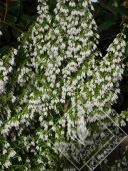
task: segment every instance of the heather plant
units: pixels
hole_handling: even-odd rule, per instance
[[[119,84],[122,78],[124,67],[123,63],[126,43],[126,36],[124,30],[118,34],[108,48],[104,58],[98,48],[99,38],[97,31],[97,26],[91,13],[93,7],[90,1],[86,0],[65,0],[61,1],[57,0],[53,15],[50,14],[47,0],[38,0],[39,4],[37,8],[39,15],[35,24],[32,25],[30,29],[19,37],[19,45],[17,49],[11,49],[9,53],[3,56],[0,62],[1,69],[0,70],[1,78],[0,82],[1,104],[0,108],[1,112],[0,121],[0,148],[1,152],[0,163],[2,170],[57,170],[74,169],[74,165],[65,158],[64,154],[67,156],[71,155],[74,161],[76,161],[81,151],[86,149],[92,142],[93,138],[101,136],[105,128],[113,126],[108,118],[109,115],[119,126],[125,125],[124,119],[127,114],[123,113],[119,116],[111,106],[117,101],[120,91]],[[81,157],[82,163],[86,162]],[[99,124],[100,121],[105,125]],[[119,128],[115,131],[119,132]],[[83,144],[87,145],[83,148]]]

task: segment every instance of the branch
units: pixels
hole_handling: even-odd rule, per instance
[[[17,31],[21,33],[23,33],[23,31],[15,26],[14,24],[8,23],[6,21],[0,20],[0,22],[10,27],[11,27]]]
[[[64,105],[64,113],[66,113],[68,108],[69,102],[68,100]]]
[[[8,0],[7,1],[5,5],[5,9],[4,20],[5,22],[7,14],[8,10]]]

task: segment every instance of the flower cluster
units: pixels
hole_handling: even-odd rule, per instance
[[[0,61],[0,74],[1,78],[0,83],[0,93],[4,93],[6,90],[6,85],[8,81],[9,77],[9,75],[12,71],[15,64],[15,57],[17,54],[17,50],[15,49],[11,49],[13,50],[10,50],[9,56],[8,54],[3,56],[3,57]]]

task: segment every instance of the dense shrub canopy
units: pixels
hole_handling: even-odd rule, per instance
[[[114,122],[120,126],[125,126],[126,124],[123,119],[127,118],[127,112],[121,113],[119,118],[116,111],[111,107],[117,101],[120,90],[120,83],[125,67],[123,63],[125,58],[126,37],[125,33],[126,25],[122,26],[124,28],[121,33],[117,34],[113,41],[108,47],[105,54],[99,49],[99,41],[100,37],[97,33],[97,27],[92,13],[93,7],[90,1],[86,0],[57,0],[54,8],[49,7],[48,0],[38,0],[39,4],[37,8],[38,16],[36,21],[29,29],[26,33],[21,34],[18,40],[18,47],[11,48],[7,54],[3,55],[0,61],[0,82],[1,104],[0,108],[1,112],[0,121],[0,148],[2,156],[0,158],[0,165],[2,170],[56,170],[71,168],[75,166],[65,158],[64,153],[68,159],[70,155],[76,160],[82,150],[92,143],[92,138],[101,136],[106,126],[111,130],[113,127],[113,123],[110,123],[108,116],[112,118]],[[89,163],[92,168],[94,168],[93,163]],[[83,149],[83,142],[87,145]],[[79,162],[84,163],[86,159]],[[116,131],[119,132],[118,128]]]

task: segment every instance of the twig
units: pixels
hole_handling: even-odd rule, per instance
[[[68,108],[69,102],[70,101],[67,101],[64,106],[64,113],[66,113]]]
[[[5,9],[4,20],[5,22],[6,18],[8,10],[8,0],[6,0]]]
[[[15,26],[14,24],[8,23],[6,21],[0,20],[0,22],[6,25],[11,27],[17,31],[21,33],[23,33],[23,31]]]
[[[128,16],[127,15],[123,15],[125,16],[122,16],[122,20],[120,24],[121,25],[122,25],[126,22],[128,22]]]

